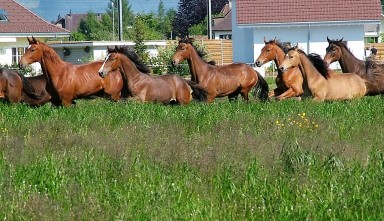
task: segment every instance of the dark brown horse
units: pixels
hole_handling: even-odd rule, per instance
[[[266,100],[268,96],[268,84],[262,76],[250,66],[244,63],[237,63],[226,65],[222,65],[218,66],[210,64],[205,61],[200,57],[198,52],[192,43],[192,39],[186,37],[180,40],[172,59],[172,64],[176,65],[185,60],[187,60],[191,74],[191,79],[200,85],[208,91],[208,102],[212,102],[217,97],[221,97],[228,96],[229,100],[236,99],[240,93],[244,100],[248,102],[248,95],[251,90],[256,87],[262,87],[259,96],[262,100]]]
[[[365,81],[358,75],[353,73],[339,74],[331,74],[326,64],[320,56],[316,54],[307,55],[301,50],[295,47],[288,51],[286,56],[279,68],[283,71],[285,71],[293,67],[299,67],[305,80],[307,81],[308,87],[314,97],[314,100],[320,101],[329,100],[344,100],[356,98],[359,98],[365,95],[366,89]]]
[[[276,97],[277,100],[282,100],[293,97],[299,97],[304,94],[303,85],[303,78],[300,70],[297,66],[288,70],[283,73],[279,68],[278,73],[275,81],[277,88],[269,92],[269,97]],[[262,48],[261,53],[255,62],[256,66],[260,67],[265,64],[273,60],[278,68],[285,57],[285,53],[288,49],[283,47],[280,41],[276,40],[276,39],[268,41],[264,40],[265,46]],[[306,90],[308,90],[306,86]]]
[[[356,58],[343,41],[343,39],[337,40],[330,40],[327,36],[327,40],[329,44],[326,50],[326,54],[324,60],[328,65],[334,62],[338,61],[341,67],[343,73],[355,73],[357,74],[366,81],[367,89],[367,95],[375,95],[384,93],[384,66],[376,63],[375,61],[368,59],[366,61]]]
[[[32,106],[39,106],[44,104],[50,101],[50,96],[45,89],[46,85],[46,78],[42,75],[35,76],[31,77],[26,77],[16,71],[7,69],[0,69],[0,98],[8,101],[12,103],[24,102]]]
[[[112,71],[118,70],[124,77],[128,86],[129,91],[132,97],[142,102],[157,102],[165,104],[179,104],[184,105],[190,103],[193,97],[193,92],[197,97],[201,96],[202,100],[206,99],[206,92],[195,84],[190,84],[184,79],[178,75],[164,75],[155,77],[149,74],[149,71],[135,52],[126,47],[115,47],[114,49],[108,48],[108,54],[102,66],[99,71],[101,77],[106,77]]]
[[[35,62],[39,62],[41,65],[43,73],[47,79],[47,90],[52,97],[51,102],[55,105],[62,105],[67,106],[75,104],[74,99],[86,97],[99,94],[103,92],[110,96],[114,100],[118,100],[121,95],[121,91],[123,87],[123,80],[119,72],[109,74],[108,79],[104,79],[99,76],[98,71],[104,61],[98,61],[80,65],[76,65],[63,61],[55,51],[49,46],[39,41],[32,37],[32,39],[28,39],[29,45],[25,53],[20,60],[19,65],[23,67]]]

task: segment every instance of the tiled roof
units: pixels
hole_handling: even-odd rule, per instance
[[[232,16],[230,12],[230,11],[228,12],[224,18],[222,18],[215,20],[215,23],[213,27],[212,26],[212,30],[217,31],[227,31],[232,30]]]
[[[238,25],[246,25],[272,23],[289,23],[312,22],[331,22],[354,21],[377,21],[381,20],[381,4],[380,0],[345,0],[341,1],[333,0],[271,0],[267,1],[263,0],[236,0],[236,15]]]
[[[8,21],[3,21],[5,20],[0,21],[0,33],[4,34],[5,33],[56,33],[65,34],[70,32],[65,29],[56,26],[44,20],[40,17],[24,7],[20,4],[13,0],[0,0],[0,12],[4,13],[8,19]]]
[[[229,4],[226,4],[222,9],[220,13],[222,16],[214,19],[214,25],[212,28],[212,30],[217,31],[228,31],[232,30],[232,19],[231,8]]]

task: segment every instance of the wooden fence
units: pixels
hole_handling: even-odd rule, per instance
[[[228,64],[233,63],[233,51],[232,40],[226,40],[222,39],[218,40],[209,39],[211,40],[205,39],[201,39],[197,40],[197,38],[195,41],[201,44],[207,49],[208,55],[208,60],[213,60],[219,65],[224,64]]]
[[[384,43],[366,43],[365,46],[365,48],[369,48],[370,49],[374,45],[377,50],[377,56],[376,54],[375,60],[379,63],[384,63]]]

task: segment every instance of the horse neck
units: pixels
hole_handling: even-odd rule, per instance
[[[191,50],[189,51],[191,52],[189,58],[187,58],[188,63],[191,74],[193,79],[198,83],[204,81],[204,78],[206,73],[207,72],[203,70],[210,64],[208,64],[199,56],[197,52],[193,47],[194,46],[190,46]]]
[[[147,76],[146,74],[142,73],[138,70],[136,66],[129,58],[124,55],[121,54],[120,58],[121,60],[121,69],[120,73],[125,76],[123,76],[128,82],[128,87],[132,92],[133,85],[135,85],[139,80],[145,76]]]
[[[277,67],[278,67],[280,66],[285,57],[285,53],[284,52],[280,47],[276,46],[275,47],[276,48],[275,50],[276,54],[274,60],[275,63]],[[278,73],[281,74],[282,74],[282,71],[278,68],[278,69]]]
[[[59,56],[53,49],[47,48],[43,48],[43,56],[41,62],[40,61],[41,67],[43,72],[49,79],[54,78],[60,74],[58,68],[62,68],[63,66],[64,61],[61,60]],[[49,46],[44,46],[47,47]]]
[[[350,51],[343,47],[342,48],[342,54],[339,60],[339,63],[343,73],[352,73],[357,71],[359,65],[360,66],[365,65],[364,61],[360,60],[353,55]]]
[[[319,85],[320,82],[321,84],[321,81],[326,81],[326,79],[320,74],[316,68],[312,63],[307,57],[305,54],[300,53],[299,55],[300,59],[301,66],[300,68],[304,77],[307,81],[308,86],[310,89],[314,89],[314,85]]]

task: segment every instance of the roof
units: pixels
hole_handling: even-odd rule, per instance
[[[315,23],[322,22],[334,22],[357,21],[361,22],[366,21],[381,21],[381,4],[380,0],[346,0],[342,1],[328,0],[271,0],[267,3],[263,0],[238,0],[236,3],[236,15],[238,25],[245,25],[283,23],[306,23],[311,22]]]
[[[63,25],[62,27],[70,31],[77,31],[78,28],[81,20],[86,18],[87,16],[87,14],[75,14],[69,13],[71,14],[66,14],[64,18],[61,18],[56,21],[55,24],[56,25],[60,24]]]
[[[232,30],[232,21],[231,6],[230,8],[229,4],[226,4],[221,11],[220,14],[224,15],[223,16],[215,18],[214,19],[214,25],[212,28],[213,31],[228,31]]]
[[[48,34],[46,33],[53,34],[60,34],[69,35],[69,31],[65,29],[56,26],[46,21],[26,8],[20,4],[13,0],[0,0],[0,12],[3,12],[8,19],[0,21],[0,34],[13,33],[30,33],[37,34],[41,33]]]

